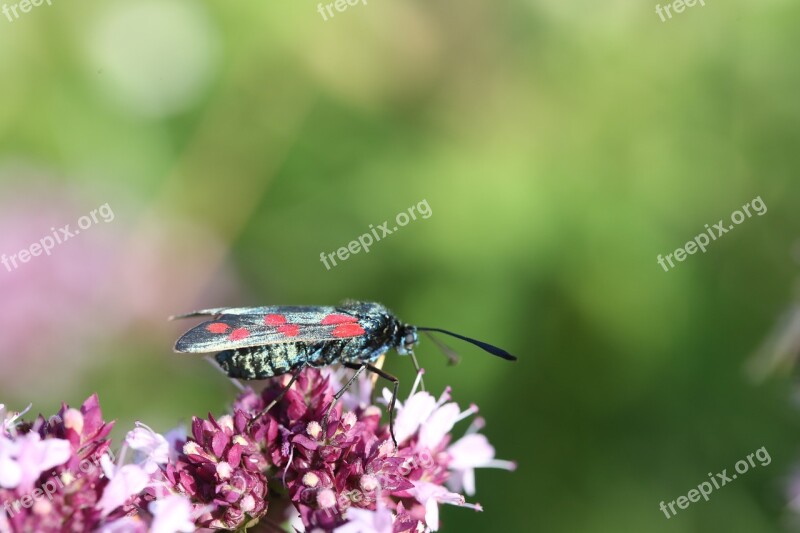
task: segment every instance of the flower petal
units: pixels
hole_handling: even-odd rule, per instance
[[[147,485],[149,477],[141,467],[130,464],[120,467],[104,490],[101,498],[98,502],[97,507],[102,511],[102,516],[106,516],[115,509],[125,504],[130,497],[142,491]]]
[[[436,399],[427,392],[419,392],[409,398],[399,411],[395,420],[395,432],[398,442],[402,442],[417,432],[422,424],[430,417],[432,412],[436,409]]]
[[[12,489],[18,486],[22,478],[22,471],[20,467],[8,454],[0,453],[0,487],[7,489]]]
[[[392,533],[393,529],[392,524],[392,514],[390,510],[384,507],[381,507],[375,511],[350,507],[347,511],[346,519],[349,521],[346,524],[335,529],[333,533]]]
[[[96,533],[147,533],[147,527],[144,521],[137,517],[125,516],[121,518],[105,524]]]
[[[169,461],[170,449],[169,443],[165,437],[155,432],[146,425],[136,422],[137,427],[128,433],[125,440],[128,446],[137,452],[136,463],[142,465],[146,472],[150,474],[154,473],[159,469],[159,465],[165,464]]]
[[[154,518],[151,526],[150,533],[177,533],[175,532],[187,533],[195,531],[195,525],[192,519],[192,505],[188,498],[180,495],[170,495],[165,498],[152,502],[148,507]]]
[[[495,448],[490,444],[485,436],[481,434],[471,434],[463,437],[454,443],[447,449],[452,458],[449,468],[456,470],[461,470],[484,466],[490,463],[494,458],[495,454]]]
[[[68,461],[71,455],[71,445],[69,441],[61,439],[51,439],[41,440],[39,433],[28,433],[19,439],[19,451],[17,457],[17,463],[22,473],[18,486],[24,491],[32,489],[34,483],[42,473],[56,466],[63,464]]]
[[[431,531],[438,531],[439,527],[439,511],[438,504],[435,499],[431,498],[425,504],[425,521]]]
[[[419,441],[420,445],[432,449],[436,448],[447,434],[451,431],[461,412],[457,404],[453,402],[444,405],[433,412],[427,420],[420,430],[420,437]]]

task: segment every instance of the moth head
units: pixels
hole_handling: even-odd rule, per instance
[[[399,355],[408,355],[409,353],[413,353],[414,346],[419,342],[416,327],[407,324],[400,327],[398,334],[398,338],[397,351]]]

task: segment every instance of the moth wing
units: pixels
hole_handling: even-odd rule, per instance
[[[223,314],[210,312],[214,318],[195,326],[178,339],[174,348],[178,353],[203,353],[280,343],[329,341],[360,336],[366,331],[359,323],[360,317],[343,309],[331,307],[263,307],[261,308],[237,308],[225,309]]]
[[[174,320],[207,316],[234,315],[265,314],[287,308],[283,307],[272,306],[270,307],[251,307],[229,308],[215,308],[198,310],[183,314],[170,316],[168,320]],[[315,308],[307,307],[310,310]],[[299,310],[304,308],[295,308]]]

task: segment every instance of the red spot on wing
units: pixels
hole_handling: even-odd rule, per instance
[[[284,315],[276,314],[267,314],[264,318],[264,324],[271,326],[281,325],[286,323],[286,318]]]
[[[357,318],[352,316],[340,314],[328,314],[321,322],[322,325],[333,325],[340,324],[353,323],[357,322]]]
[[[237,341],[248,337],[250,334],[249,330],[245,328],[238,328],[233,330],[227,338],[232,341]]]
[[[288,337],[294,337],[298,335],[299,330],[299,326],[295,324],[284,324],[278,328],[278,331]]]
[[[333,336],[341,338],[360,336],[366,332],[359,324],[355,323],[345,323],[337,326],[332,332]]]
[[[230,326],[224,323],[219,322],[215,322],[207,325],[206,330],[212,333],[218,334],[225,333],[230,329]]]

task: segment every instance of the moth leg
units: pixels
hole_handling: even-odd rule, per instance
[[[368,366],[367,364],[357,365],[349,363],[344,363],[344,366],[357,369],[356,371],[350,379],[335,395],[324,416],[322,425],[325,436],[327,434],[327,425],[329,416],[336,403],[358,377]]]
[[[378,368],[382,368],[386,360],[386,354],[384,353],[375,361],[374,365]],[[378,374],[373,374],[371,381],[372,388],[375,389],[376,383],[379,378]],[[358,365],[353,364],[353,368],[357,368]]]
[[[419,375],[421,370],[420,366],[416,357],[413,351],[410,351],[409,354],[415,368],[416,373]],[[424,381],[424,377],[420,375],[420,387],[421,391],[426,391]]]
[[[394,428],[394,412],[399,384],[399,379],[396,377],[369,363],[365,363],[364,366],[371,372],[393,383],[393,389],[392,396],[388,408],[390,431],[391,437],[396,449],[398,446],[395,435]]]
[[[271,401],[266,407],[253,418],[250,421],[247,428],[250,429],[253,423],[258,419],[267,414],[269,410],[277,404],[284,396],[293,385],[298,378],[300,373],[305,367],[307,363],[303,362],[293,374],[289,382],[281,391],[276,398]]]

